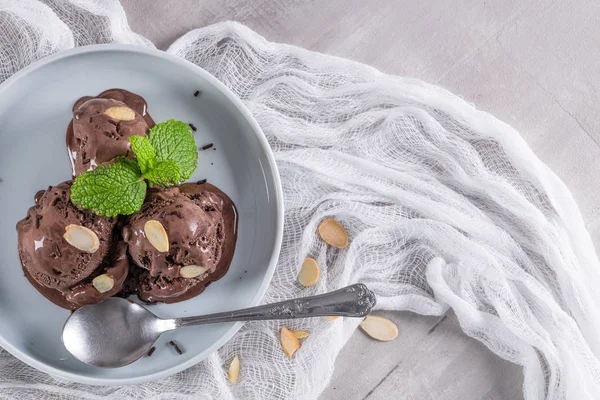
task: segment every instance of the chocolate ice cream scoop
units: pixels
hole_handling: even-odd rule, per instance
[[[86,96],[77,100],[73,108],[73,119],[68,127],[66,141],[69,155],[73,170],[73,176],[77,176],[103,163],[108,162],[118,156],[128,156],[130,152],[129,137],[135,135],[144,136],[155,123],[147,112],[147,106],[143,98],[133,93],[120,89],[110,89],[95,97]]]
[[[67,146],[73,169],[73,175],[77,176],[103,163],[108,162],[118,156],[127,156],[130,152],[129,137],[135,135],[146,135],[149,129],[145,121],[141,116],[121,102],[111,99],[94,98],[85,102],[73,113],[73,119],[67,130]]]
[[[168,189],[152,189],[148,195],[145,204],[139,212],[129,217],[123,230],[123,237],[129,246],[129,253],[136,264],[143,269],[136,270],[137,289],[140,299],[149,302],[157,301],[171,303],[188,299],[202,292],[208,283],[221,278],[227,271],[233,255],[236,240],[237,218],[235,207],[229,197],[211,184],[185,184],[181,186]]]
[[[64,308],[75,309],[82,305],[99,301],[118,292],[126,278],[128,265],[125,245],[116,245],[114,239],[116,219],[97,216],[91,212],[78,209],[70,200],[70,191],[71,181],[38,192],[35,197],[35,205],[28,210],[26,218],[17,223],[18,241],[18,251],[26,277],[45,296],[56,304]],[[112,286],[104,291],[105,284],[100,292],[92,286],[92,279],[104,274],[108,274],[108,284],[112,279]],[[107,279],[101,277],[97,283],[103,280],[107,283]]]

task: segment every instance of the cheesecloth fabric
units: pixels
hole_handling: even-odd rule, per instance
[[[600,392],[600,288],[599,262],[577,206],[565,185],[536,157],[515,130],[443,89],[415,80],[386,75],[362,64],[267,41],[241,24],[226,22],[191,31],[176,41],[167,51],[207,69],[244,100],[268,137],[280,170],[285,196],[285,235],[278,267],[264,303],[323,292],[361,281],[378,293],[378,308],[440,316],[452,307],[465,333],[484,343],[494,354],[523,366],[526,399],[597,399]],[[290,326],[312,332],[293,358],[285,356],[279,344],[279,322],[249,322],[228,344],[197,366],[171,377],[144,385],[121,387],[94,387],[62,381],[37,371],[0,349],[0,399],[315,399],[329,382],[336,356],[360,321],[346,319],[333,322],[316,319],[291,322]],[[65,49],[96,43],[118,42],[153,47],[152,43],[129,29],[122,6],[115,0],[0,1],[0,82],[37,59]],[[351,239],[349,248],[337,252],[326,246],[315,233],[320,220],[334,217],[346,227]],[[302,290],[296,282],[301,261],[309,255],[317,259],[323,271],[318,285]],[[243,367],[236,386],[227,383],[225,367],[236,353]]]

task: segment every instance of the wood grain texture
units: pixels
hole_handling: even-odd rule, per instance
[[[331,0],[327,1],[269,0],[246,1],[174,0],[156,2],[122,0],[132,28],[151,40],[160,48],[167,48],[172,41],[188,30],[223,20],[235,20],[245,24],[272,41],[283,42],[367,63],[387,73],[416,77],[444,87],[512,125],[520,132],[539,157],[551,167],[571,189],[594,241],[600,240],[600,182],[600,114],[597,106],[600,89],[600,72],[597,61],[600,57],[600,3],[589,0],[544,1],[520,0],[491,1],[471,0],[426,1],[398,0]],[[429,333],[437,319],[406,313],[385,312],[385,316],[397,322],[401,331],[397,340],[387,343],[373,342],[358,330],[341,353],[330,386],[322,395],[322,399],[521,399],[522,378],[521,368],[499,359],[479,343],[463,335],[454,316],[450,316]],[[355,369],[356,360],[360,360],[361,368]]]

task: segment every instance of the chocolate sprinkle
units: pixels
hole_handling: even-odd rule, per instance
[[[54,255],[58,257],[59,259],[62,255],[62,254],[59,247],[56,243],[53,243],[53,251]]]
[[[172,215],[176,215],[179,219],[183,219],[184,218],[182,214],[178,211],[173,211],[169,214]]]
[[[196,182],[198,184],[205,184],[207,181],[207,179],[203,179]]]
[[[204,145],[202,148],[202,150],[206,150],[212,147],[213,147],[213,143],[209,143],[211,144]]]
[[[36,215],[35,224],[35,228],[38,229],[39,229],[40,223],[40,221],[43,217],[40,215]]]
[[[86,164],[90,163],[91,160],[88,158],[82,160],[82,164]]]
[[[114,138],[113,137],[112,133],[106,131],[105,130],[104,135],[110,138]]]
[[[196,126],[192,123],[189,123],[190,128],[195,132],[197,131],[197,130]]]
[[[169,343],[175,350],[179,355],[183,354],[182,350],[179,347],[174,341],[170,341]]]
[[[194,92],[194,97],[197,97],[200,93],[200,91],[198,90]]]
[[[156,348],[154,346],[148,351],[147,356],[150,357],[151,357],[154,352],[155,352]]]
[[[107,119],[107,122],[116,126],[117,124],[117,122],[111,119]]]

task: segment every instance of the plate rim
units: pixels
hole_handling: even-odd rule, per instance
[[[274,274],[279,256],[283,239],[284,215],[283,191],[279,172],[276,164],[274,155],[262,130],[253,116],[242,100],[220,81],[204,69],[184,59],[163,51],[137,45],[112,43],[110,44],[98,44],[72,48],[58,52],[40,59],[19,70],[0,84],[0,96],[10,86],[30,73],[46,65],[62,59],[88,53],[117,51],[127,53],[139,53],[160,58],[188,69],[204,78],[228,99],[247,121],[255,134],[272,170],[275,204],[277,208],[275,242],[263,280],[257,292],[248,307],[257,306],[264,296]],[[85,376],[75,373],[63,371],[26,354],[0,336],[0,346],[20,360],[42,372],[74,382],[91,385],[102,386],[133,385],[157,380],[185,370],[197,364],[208,357],[225,344],[240,330],[245,322],[236,322],[228,331],[204,351],[176,366],[154,373],[128,378],[102,378]]]

